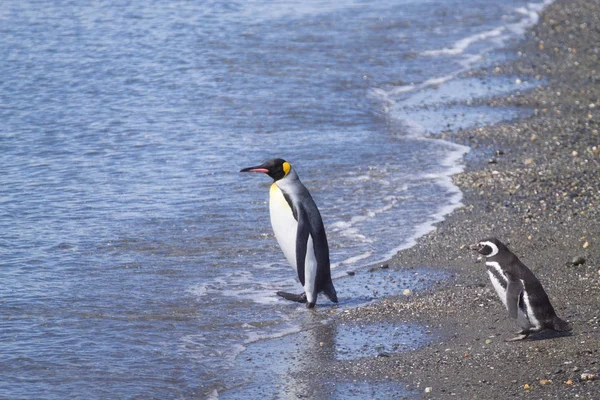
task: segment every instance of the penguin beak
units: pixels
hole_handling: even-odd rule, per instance
[[[254,167],[250,167],[241,169],[240,172],[253,172],[264,173],[268,173],[269,171],[269,170],[261,166],[258,166]]]

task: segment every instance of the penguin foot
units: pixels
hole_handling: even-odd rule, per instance
[[[285,299],[300,303],[305,303],[307,302],[306,293],[296,294],[280,291],[279,291],[275,293],[277,294],[277,295],[282,297]],[[314,304],[313,302],[313,306],[314,308]]]
[[[527,332],[517,332],[518,336],[515,337],[510,339],[506,339],[505,342],[513,342],[522,340],[526,339],[529,335],[531,333]]]
[[[310,309],[314,308],[316,304],[316,302],[311,302],[313,303],[307,303],[307,308]]]

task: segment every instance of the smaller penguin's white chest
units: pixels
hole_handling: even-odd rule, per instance
[[[294,269],[297,270],[296,257],[296,237],[298,224],[293,215],[293,211],[287,202],[282,192],[274,182],[270,189],[270,199],[269,204],[271,223],[276,238],[287,260]]]
[[[486,266],[490,267],[497,273],[488,270],[488,275],[497,294],[505,306],[507,308],[507,291],[506,287],[508,280],[506,276],[502,270],[497,262],[486,262]],[[503,278],[503,282],[499,281]],[[498,276],[501,276],[500,280]]]

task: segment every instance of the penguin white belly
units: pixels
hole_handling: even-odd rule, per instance
[[[282,192],[277,185],[273,183],[270,190],[270,200],[269,204],[271,223],[276,238],[287,260],[297,273],[296,252],[296,237],[298,224],[293,215],[293,211],[285,199]]]
[[[486,262],[486,266],[493,268],[504,280],[504,287],[499,279],[497,275],[492,272],[493,271],[488,270],[488,275],[497,294],[503,303],[506,308],[507,306],[507,291],[506,286],[508,281],[506,277],[500,267],[498,263],[494,262]]]

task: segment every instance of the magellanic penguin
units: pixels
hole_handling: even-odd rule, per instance
[[[270,197],[269,204],[271,223],[277,240],[287,260],[295,270],[299,280],[304,288],[304,293],[299,295],[283,292],[276,293],[289,300],[306,303],[308,308],[313,308],[316,303],[318,294],[322,292],[333,302],[338,303],[336,291],[331,279],[329,249],[326,234],[320,213],[312,197],[307,189],[302,183],[291,164],[282,159],[278,158],[267,161],[261,165],[242,169],[240,172],[260,172],[269,175],[274,181],[270,188]]]
[[[495,238],[488,238],[470,247],[486,257],[486,266],[489,277],[496,292],[507,309],[510,316],[515,319],[522,329],[518,332],[518,336],[507,341],[513,341],[525,339],[532,333],[548,329],[561,332],[570,331],[571,327],[568,323],[557,316],[542,285],[530,269],[521,262],[502,242]]]

